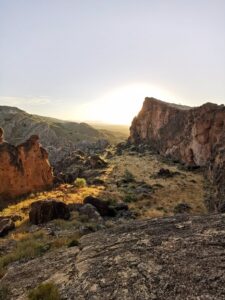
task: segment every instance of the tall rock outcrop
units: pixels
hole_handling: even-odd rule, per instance
[[[136,144],[141,143],[148,143],[161,154],[175,159],[189,166],[206,166],[208,169],[208,175],[216,187],[216,207],[220,206],[225,199],[225,109],[224,105],[219,105],[207,103],[199,107],[192,108],[168,103],[152,98],[146,98],[142,108],[138,116],[134,118],[130,130],[130,134],[129,141]]]
[[[15,146],[3,141],[3,131],[4,130],[0,129],[0,196],[0,200],[4,200],[6,201],[28,193],[43,190],[52,186],[53,180],[52,168],[51,167],[48,160],[48,155],[45,149],[42,148],[39,143],[39,139],[37,135],[31,136],[25,143]]]

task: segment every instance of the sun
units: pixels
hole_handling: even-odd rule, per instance
[[[119,124],[130,125],[133,118],[137,115],[141,108],[145,97],[154,97],[163,100],[167,100],[172,97],[169,92],[151,85],[142,83],[136,83],[116,88],[102,96],[101,98],[91,101],[87,103],[81,108],[80,115],[82,115],[84,120],[91,121],[98,121],[109,124]]]

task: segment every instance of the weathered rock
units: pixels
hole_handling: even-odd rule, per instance
[[[102,218],[99,213],[93,205],[89,204],[86,204],[84,205],[79,209],[80,213],[88,216],[88,218],[94,221],[98,222],[102,222]]]
[[[94,169],[105,168],[107,166],[107,162],[103,160],[100,156],[96,155],[93,155],[89,157],[86,162],[86,165],[89,166]]]
[[[29,215],[29,219],[31,223],[36,225],[48,222],[54,219],[63,219],[68,220],[70,216],[70,212],[69,209],[66,204],[60,201],[49,199],[45,199],[47,200],[39,201],[35,202],[31,204],[31,209]]]
[[[84,200],[83,203],[86,204],[88,203],[94,206],[100,214],[100,215],[104,217],[104,216],[108,216],[112,217],[116,215],[115,209],[112,208],[107,202],[97,198],[91,196],[87,196]]]
[[[182,300],[186,299],[195,300],[199,299],[220,300],[224,299],[225,291],[224,250],[225,239],[224,235],[225,215],[198,216],[194,217],[184,215],[180,216],[141,221],[134,221],[109,229],[100,231],[85,236],[80,239],[80,246],[56,251],[47,253],[43,256],[27,262],[12,265],[0,282],[1,285],[10,287],[11,299],[26,299],[27,290],[35,287],[42,282],[47,280],[56,284],[63,299],[72,300],[101,300],[105,299],[120,300],[133,300],[137,299],[146,300],[160,299],[175,300]]]
[[[2,237],[8,234],[8,232],[14,229],[15,227],[15,225],[13,221],[9,218],[7,218],[1,217],[0,220],[0,237]]]
[[[225,198],[225,109],[224,105],[218,105],[210,103],[205,104],[199,107],[193,108],[167,103],[153,98],[146,98],[143,105],[142,109],[138,115],[133,121],[130,130],[129,142],[135,144],[144,143],[149,145],[161,154],[184,163],[189,167],[196,166],[206,166],[209,168],[208,175],[210,179],[216,186],[215,199],[215,207]]]
[[[49,163],[48,159],[48,155],[46,151],[39,144],[37,136],[32,136],[28,141],[16,147],[12,145],[5,142],[0,144],[0,183],[1,181],[0,190],[0,200],[9,200],[17,197],[31,192],[40,191],[48,188],[52,186],[53,182],[53,178],[52,169]]]

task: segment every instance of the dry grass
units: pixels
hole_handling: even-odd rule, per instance
[[[115,182],[123,178],[127,171],[127,170],[134,175],[136,181],[143,181],[153,187],[154,191],[152,195],[137,201],[128,201],[130,208],[138,211],[141,218],[162,216],[169,215],[173,215],[174,207],[179,203],[184,202],[192,206],[192,214],[199,214],[206,213],[206,209],[204,203],[205,190],[204,185],[204,178],[202,174],[198,172],[182,171],[175,165],[169,165],[162,161],[155,155],[150,155],[142,157],[125,154],[122,156],[116,156],[111,160],[111,164],[103,178],[107,182],[108,186],[106,191],[102,192],[102,196],[110,197],[109,192],[118,200],[124,200],[124,192],[115,185]],[[158,178],[155,176],[160,168],[166,168],[173,172],[179,172],[179,174],[169,178]],[[126,191],[130,199],[131,199],[130,191]]]

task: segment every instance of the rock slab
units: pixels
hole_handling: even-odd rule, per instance
[[[141,221],[135,221],[110,229],[100,231],[81,237],[79,249],[75,247],[54,252],[47,253],[43,256],[28,262],[12,265],[0,282],[1,285],[10,287],[11,299],[26,299],[27,291],[45,281],[53,282],[58,286],[62,299],[73,300],[135,300],[139,299],[144,300],[221,300],[225,298],[225,264],[224,260],[225,238],[224,234],[225,218],[224,214],[203,216],[187,216],[181,215],[174,217]]]

